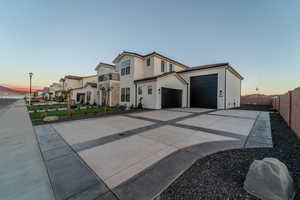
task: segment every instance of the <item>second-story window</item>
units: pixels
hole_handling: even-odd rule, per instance
[[[163,61],[161,61],[161,72],[164,72],[165,70],[165,62]]]
[[[129,60],[125,60],[127,61],[123,61],[121,64],[121,74],[122,76],[126,74],[126,75],[129,74],[130,74],[130,69],[131,61]]]
[[[125,74],[125,68],[122,68],[121,71],[121,76],[124,76]]]
[[[169,70],[170,72],[174,71],[173,66],[174,65],[170,63],[169,66]]]
[[[102,75],[98,77],[98,82],[102,82],[104,78],[104,76]]]
[[[147,58],[147,66],[150,66],[150,58]]]
[[[126,67],[126,74],[130,74],[130,67]]]

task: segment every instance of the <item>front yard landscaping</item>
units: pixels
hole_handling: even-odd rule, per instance
[[[35,105],[27,106],[27,109],[30,111],[47,110],[50,109],[65,108],[68,106],[65,104],[54,104],[52,105]]]
[[[291,175],[295,183],[296,195],[294,199],[300,199],[300,140],[297,138],[295,133],[289,129],[287,125],[278,113],[270,113],[272,132],[274,148],[263,148],[241,149],[229,150],[212,154],[197,161],[163,192],[155,200],[171,200],[176,199],[193,200],[197,199],[210,200],[222,200],[226,199],[237,200],[241,199],[254,200],[258,200],[257,198],[249,194],[243,189],[243,185],[246,175],[251,164],[255,160],[260,160],[267,157],[273,157],[278,159],[284,163],[288,168]]]
[[[72,106],[71,113],[67,110],[56,110],[62,108],[67,108],[67,104],[62,104],[60,105],[49,105],[29,106],[27,107],[30,112],[29,115],[32,121],[33,120],[41,120],[45,117],[49,116],[68,117],[66,116],[80,115],[93,114],[102,113],[105,111],[104,107],[95,106],[87,105],[78,105]],[[124,108],[120,106],[115,106],[117,107],[109,107],[107,110],[108,113],[122,111],[124,110]],[[46,111],[49,109],[54,109],[54,111]],[[42,112],[39,111],[44,111]]]

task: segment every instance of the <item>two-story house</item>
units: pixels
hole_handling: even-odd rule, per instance
[[[61,85],[58,83],[52,83],[49,87],[48,92],[46,96],[47,99],[53,99],[59,95],[60,94],[58,94],[61,89]]]
[[[97,75],[85,76],[84,77],[80,76],[67,75],[62,80],[61,78],[62,86],[62,90],[65,91],[71,91],[71,99],[73,103],[87,103],[92,104],[97,103],[96,100],[97,95],[96,94],[97,86],[96,81]]]
[[[145,108],[156,109],[176,107],[199,107],[225,109],[240,106],[241,84],[242,76],[227,63],[222,63],[193,67],[189,67],[179,62],[155,52],[149,54],[143,55],[137,53],[124,51],[116,57],[113,61],[120,76],[120,104],[128,106],[132,105],[137,106],[140,100]]]
[[[95,69],[97,72],[97,101],[98,105],[102,105],[102,106],[106,104],[110,106],[114,106],[120,103],[120,77],[119,73],[114,65],[103,63],[100,62],[96,67]]]

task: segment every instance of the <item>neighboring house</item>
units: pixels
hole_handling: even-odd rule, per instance
[[[109,106],[114,106],[120,103],[120,77],[119,73],[114,65],[103,63],[99,63],[95,69],[97,72],[97,104],[100,105],[105,105],[105,101],[107,102]]]
[[[85,82],[84,86],[80,88],[76,88],[71,90],[71,96],[72,102],[76,104],[83,103],[87,103],[92,104],[96,103],[97,93],[97,83],[93,82]]]
[[[230,66],[229,63],[221,63],[209,65],[205,65],[196,67],[189,67],[179,62],[164,56],[155,52],[145,55],[124,51],[116,57],[113,61],[120,76],[120,104],[128,106],[132,105],[137,106],[141,97],[144,108],[157,109],[175,107],[198,107],[224,109],[236,107],[240,107],[241,81],[244,78]]]
[[[49,94],[45,96],[49,99],[53,99],[58,96],[58,93],[61,89],[61,85],[58,83],[52,83],[49,88],[48,93]]]
[[[97,86],[96,81],[97,75],[85,76],[84,77],[80,76],[67,75],[62,79],[60,79],[60,83],[62,84],[62,90],[65,91],[70,91],[71,93],[71,99],[73,103],[87,103],[92,104],[96,103],[96,88]]]

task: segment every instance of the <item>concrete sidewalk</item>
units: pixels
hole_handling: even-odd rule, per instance
[[[19,100],[12,105],[4,114],[0,116],[0,199],[11,200],[54,200],[53,194],[46,169],[44,165],[34,132],[28,115],[23,100]]]

